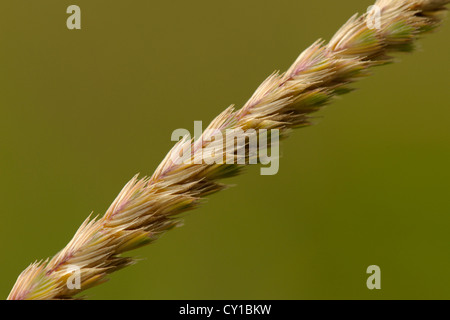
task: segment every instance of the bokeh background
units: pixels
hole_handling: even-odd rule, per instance
[[[371,1],[232,0],[228,1],[86,1],[11,1],[0,3],[0,215],[0,296],[5,299],[20,272],[31,262],[59,252],[90,212],[103,213],[123,186],[135,173],[151,174],[171,146],[170,135],[175,128],[193,129],[193,120],[210,121],[229,104],[243,105],[263,79],[276,69],[286,70],[301,51],[320,37],[327,39],[355,12],[364,12]],[[86,292],[93,299],[450,299],[450,178],[450,89],[450,22],[436,33],[423,38],[417,53],[399,56],[401,63],[375,69],[374,76],[357,84],[359,90],[343,97],[321,112],[316,126],[297,131],[283,143],[280,170],[276,176],[260,176],[258,168],[250,168],[246,175],[227,181],[237,186],[209,198],[201,208],[186,215],[185,226],[169,232],[154,244],[131,253],[144,261],[113,275],[110,282]],[[82,7],[82,30],[66,29],[66,8],[73,3]],[[366,289],[366,268],[373,263],[381,267],[381,290]]]

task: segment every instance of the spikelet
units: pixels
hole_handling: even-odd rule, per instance
[[[176,164],[170,159],[185,148],[191,149],[193,160],[203,152],[210,152],[216,145],[210,140],[212,131],[224,132],[228,129],[278,129],[283,137],[292,129],[310,125],[311,114],[332,101],[335,96],[351,91],[350,84],[367,75],[371,67],[391,62],[391,53],[412,50],[415,41],[420,35],[437,27],[442,20],[448,0],[378,0],[376,4],[381,10],[380,28],[369,28],[370,13],[350,18],[326,45],[324,41],[318,41],[304,51],[284,74],[274,73],[263,82],[245,105],[239,111],[230,106],[212,122],[201,138],[195,141],[183,139],[177,143],[158,167],[152,176],[139,179],[136,175],[120,192],[103,217],[99,218],[87,218],[66,247],[51,259],[34,263],[22,272],[7,299],[70,299],[85,289],[104,282],[107,275],[133,263],[133,259],[121,255],[125,252],[149,244],[163,233],[179,224],[179,214],[195,208],[203,197],[226,188],[217,180],[238,174],[243,166],[249,162],[250,154],[244,154],[244,164],[208,163],[192,164]],[[69,289],[67,282],[72,274],[73,266],[80,268],[81,289]],[[221,158],[238,156],[235,154],[221,154]]]

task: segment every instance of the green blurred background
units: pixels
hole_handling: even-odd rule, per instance
[[[48,1],[6,1],[0,3],[0,182],[1,221],[0,230],[0,296],[5,299],[20,272],[32,261],[53,255],[63,247],[90,212],[103,213],[126,182],[136,173],[151,174],[173,144],[169,137],[175,128],[193,129],[193,120],[209,121],[231,103],[241,106],[271,71],[288,68],[300,52],[321,36],[327,40],[354,12],[364,12],[371,1],[351,0],[295,1],[291,0],[171,1]],[[414,54],[400,56],[401,63],[375,69],[374,76],[357,84],[359,90],[336,101],[319,114],[318,125],[297,131],[283,144],[280,171],[276,176],[260,176],[258,168],[250,168],[246,174],[227,182],[237,185],[208,199],[202,207],[186,216],[185,226],[169,232],[154,244],[132,253],[145,260],[112,276],[110,282],[86,292],[93,299],[450,299],[450,196],[450,111],[449,106],[450,26],[448,22],[435,34],[425,37]],[[82,7],[82,30],[66,29],[66,8],[73,3]],[[381,290],[366,289],[366,268],[373,263],[381,267]]]

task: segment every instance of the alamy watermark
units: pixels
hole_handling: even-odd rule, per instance
[[[66,13],[71,14],[67,19],[66,24],[67,28],[70,30],[79,29],[77,30],[81,29],[81,10],[79,6],[75,5],[71,5],[67,8]]]
[[[179,142],[170,155],[170,161],[175,164],[239,164],[243,165],[248,164],[256,164],[269,165],[260,169],[261,175],[275,175],[279,169],[279,129],[251,129],[245,130],[238,128],[221,130],[217,129],[207,129],[203,132],[202,125],[202,121],[194,121],[194,142],[192,142],[190,131],[181,128],[174,130],[171,136],[171,140]]]
[[[368,278],[366,282],[366,285],[369,290],[377,289],[381,289],[381,270],[379,266],[377,265],[371,265],[367,268],[366,272],[367,274],[371,274]]]
[[[377,5],[372,5],[368,7],[367,12],[367,16],[366,23],[368,28],[372,30],[373,29],[380,30],[381,28],[381,8]]]
[[[80,290],[81,288],[81,269],[79,266],[75,265],[69,265],[67,268],[67,272],[72,275],[70,275],[67,280],[66,283],[67,288],[71,290]]]

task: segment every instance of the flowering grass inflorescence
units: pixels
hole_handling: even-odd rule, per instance
[[[193,157],[214,147],[214,142],[206,134],[195,141],[184,139],[177,143],[151,176],[140,179],[136,176],[126,185],[102,217],[88,217],[65,248],[52,258],[34,263],[22,272],[7,299],[70,299],[80,292],[105,281],[108,274],[134,263],[133,258],[122,256],[125,252],[149,244],[166,231],[179,224],[179,214],[196,207],[204,197],[226,187],[218,181],[224,178],[238,174],[245,164],[209,163],[174,163],[170,158],[185,148],[191,148]],[[433,29],[441,22],[448,0],[378,0],[375,4],[380,11],[378,28],[371,28],[370,13],[353,16],[334,36],[328,44],[320,40],[305,50],[285,73],[274,73],[263,82],[245,105],[239,110],[229,107],[210,123],[208,129],[223,131],[227,129],[267,129],[277,129],[283,137],[292,129],[310,125],[311,114],[330,102],[334,97],[351,91],[350,83],[368,75],[371,67],[392,62],[391,53],[412,50],[415,41],[420,35]],[[73,265],[80,269],[81,285],[79,289],[68,287],[66,282],[72,274]],[[251,155],[245,154],[247,164]]]

